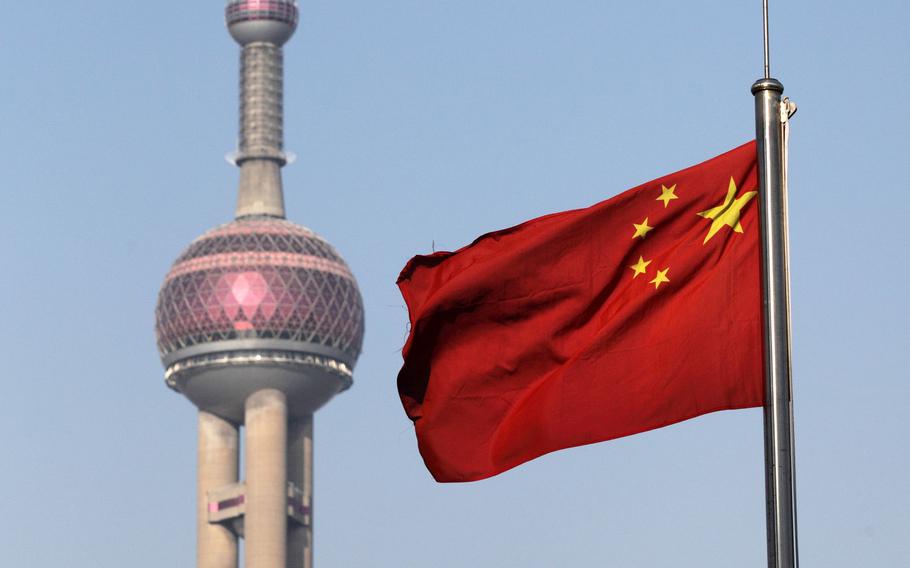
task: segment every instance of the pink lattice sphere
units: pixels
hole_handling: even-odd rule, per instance
[[[322,353],[352,366],[360,352],[364,330],[362,301],[355,280],[345,262],[330,244],[308,229],[282,219],[264,217],[241,219],[218,227],[197,238],[179,257],[165,279],[156,308],[156,330],[159,352],[166,364],[210,350],[204,346],[223,345],[235,352],[249,346],[265,349]]]

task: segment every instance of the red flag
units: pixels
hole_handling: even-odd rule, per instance
[[[551,451],[639,433],[719,410],[761,406],[763,402],[762,333],[756,147],[753,141],[711,160],[642,185],[591,207],[544,216],[505,230],[488,233],[458,251],[413,257],[397,280],[409,310],[411,328],[397,382],[406,414],[414,421],[421,455],[437,481],[472,481],[492,476]]]

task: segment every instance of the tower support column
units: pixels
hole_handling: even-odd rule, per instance
[[[237,538],[229,528],[219,524],[209,524],[208,519],[208,492],[238,482],[238,427],[206,411],[200,411],[198,427],[197,509],[197,568],[237,568],[238,556]]]
[[[286,561],[288,512],[287,479],[287,427],[288,413],[287,400],[283,392],[273,389],[263,389],[249,396],[245,403],[246,481],[245,557],[245,568],[286,568]]]
[[[287,568],[313,568],[313,433],[313,414],[290,423],[288,437],[288,480],[303,492],[303,505],[306,509],[305,518],[309,521],[305,525],[290,523],[288,530],[288,557]]]

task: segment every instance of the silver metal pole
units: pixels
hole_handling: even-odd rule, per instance
[[[769,17],[768,0],[763,0],[763,35],[764,43],[763,41],[764,49],[764,79],[770,79],[770,59],[769,36]]]
[[[751,89],[755,99],[757,142],[759,170],[762,256],[762,282],[764,313],[764,352],[765,376],[764,439],[765,443],[768,568],[796,568],[798,564],[792,413],[789,313],[786,206],[783,188],[781,100],[783,85],[773,77],[755,81]]]

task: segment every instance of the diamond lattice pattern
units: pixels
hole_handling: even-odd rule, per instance
[[[186,347],[216,341],[244,338],[283,339],[312,343],[341,350],[353,360],[360,352],[364,330],[362,300],[354,279],[344,261],[326,241],[307,229],[284,220],[264,218],[239,220],[213,229],[192,243],[174,264],[161,290],[156,311],[156,328],[159,350],[162,356]]]

